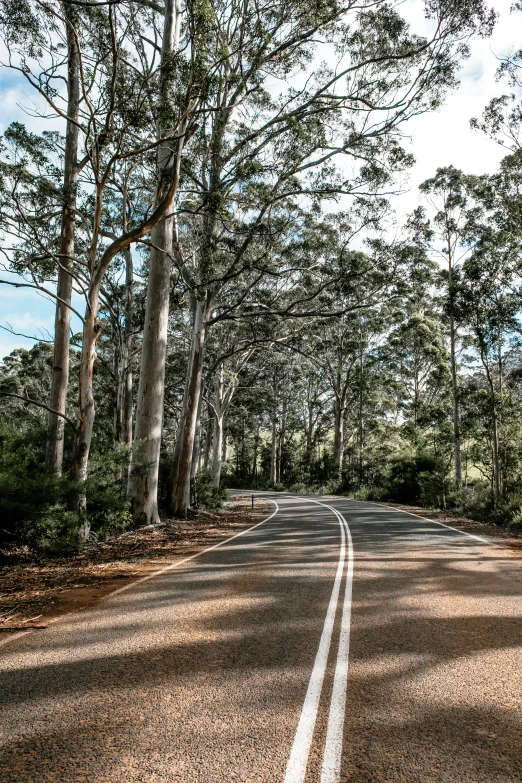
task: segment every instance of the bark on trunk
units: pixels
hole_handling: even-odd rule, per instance
[[[214,418],[213,441],[212,468],[212,486],[219,487],[221,474],[223,450],[223,414],[215,414]]]
[[[462,489],[462,471],[461,448],[460,419],[460,409],[458,395],[458,384],[456,354],[456,328],[453,313],[453,304],[454,300],[453,287],[453,256],[450,241],[448,236],[448,280],[450,311],[450,364],[452,383],[453,414],[454,456],[455,481],[457,490]]]
[[[275,485],[276,481],[277,461],[277,417],[274,411],[272,422],[272,433],[271,454],[270,477],[270,482]]]
[[[163,416],[165,365],[168,323],[171,261],[174,223],[173,217],[168,217],[156,225],[152,233],[152,243],[154,247],[151,253],[136,416],[135,441],[139,443],[135,464],[129,478],[129,493],[132,497],[134,522],[144,524],[156,523],[159,519],[157,494],[159,463]],[[155,203],[159,205],[179,174],[180,161],[183,141],[166,140],[158,147],[157,164],[158,184]],[[166,0],[165,4],[162,49],[162,62],[169,65],[178,48],[181,17],[181,6],[179,0]],[[158,136],[163,136],[168,129],[173,100],[172,79],[172,67],[163,67],[160,84]]]
[[[260,438],[259,431],[259,422],[256,427],[256,433],[254,437],[253,459],[252,464],[252,476],[253,480],[257,480],[258,470],[258,454]]]
[[[73,467],[74,476],[79,485],[75,501],[75,507],[83,514],[83,519],[78,531],[79,541],[86,542],[90,532],[90,524],[86,516],[86,486],[89,455],[92,437],[95,414],[95,408],[93,390],[93,372],[96,353],[96,343],[99,331],[97,316],[99,305],[99,289],[95,287],[90,290],[89,305],[86,309],[83,331],[79,376],[79,420],[76,428]]]
[[[66,129],[63,194],[64,199],[62,219],[57,290],[57,297],[55,316],[55,331],[53,353],[53,365],[49,403],[50,408],[65,415],[69,376],[70,331],[73,261],[75,246],[75,229],[78,171],[77,161],[78,139],[78,126],[74,122],[78,120],[80,95],[79,82],[79,53],[73,27],[74,9],[68,4],[64,4],[68,55],[68,79],[67,83],[68,97],[68,119]],[[64,431],[64,418],[49,412],[48,419],[48,434],[46,454],[46,464],[61,476],[63,465]]]
[[[163,418],[164,385],[169,305],[173,218],[168,218],[157,225],[152,234],[152,241],[155,247],[151,255],[139,382],[135,434],[136,451],[129,483],[129,493],[132,497],[133,517],[135,524],[154,524],[159,521],[158,502],[158,477]]]
[[[197,474],[199,465],[201,446],[201,415],[203,399],[203,384],[200,391],[200,392],[196,422],[196,426],[191,470],[191,480],[194,480]]]
[[[213,428],[213,411],[209,403],[207,407],[207,420],[205,436],[205,446],[203,462],[203,466],[204,470],[208,470],[210,461],[210,453],[212,444]]]
[[[212,486],[219,487],[221,473],[223,453],[223,434],[224,412],[223,408],[224,388],[224,368],[222,362],[219,366],[215,375],[214,384],[213,406],[214,410],[213,444],[212,461]]]
[[[126,266],[125,303],[125,321],[120,352],[121,354],[118,368],[118,382],[115,436],[115,441],[131,445],[132,441],[132,396],[133,386],[132,363],[132,344],[133,340],[132,323],[133,292],[132,288],[133,280],[133,266],[130,248],[125,248],[124,254]]]
[[[499,439],[499,421],[497,405],[497,399],[494,382],[486,356],[486,352],[481,341],[480,351],[481,361],[484,368],[489,388],[492,410],[492,458],[493,466],[492,475],[492,489],[496,501],[498,501],[502,493],[502,478],[500,454]]]
[[[462,489],[462,470],[461,447],[460,416],[460,408],[458,394],[458,384],[456,354],[456,331],[453,317],[450,318],[450,356],[452,385],[453,407],[454,456],[455,482],[458,490]]]
[[[336,395],[334,402],[334,450],[333,450],[338,480],[341,481],[342,477],[343,458],[344,446],[344,424],[343,407],[340,399]]]
[[[177,458],[172,467],[169,483],[169,503],[173,514],[180,516],[186,516],[189,505],[190,477],[199,399],[201,388],[204,352],[206,341],[206,320],[208,312],[207,302],[195,301],[191,357],[188,368],[188,382],[186,388],[186,404],[184,408],[184,418],[180,423],[179,446]]]

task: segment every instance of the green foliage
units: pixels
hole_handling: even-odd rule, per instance
[[[87,485],[87,501],[88,515],[91,522],[91,530],[94,535],[103,537],[110,531],[126,529],[131,526],[132,520],[130,512],[130,505],[126,495],[128,468],[131,449],[126,444],[115,444],[114,449],[94,453],[90,461]]]
[[[396,502],[411,504],[422,504],[430,506],[440,505],[442,490],[441,478],[442,468],[440,460],[433,454],[407,455],[395,458],[391,464],[387,480],[386,489],[387,498]]]
[[[285,487],[284,484],[276,482],[277,483],[275,483],[271,485],[271,489],[276,492],[281,492],[285,491]]]
[[[61,537],[66,531],[72,520],[61,515],[61,510],[65,510],[68,498],[74,489],[73,483],[67,477],[58,477],[45,467],[43,459],[46,440],[46,433],[43,427],[18,431],[8,421],[2,420],[0,424],[0,516],[2,523],[0,530],[0,542],[4,545],[23,543],[38,547],[52,536]],[[51,507],[56,511],[56,517],[51,519]]]
[[[203,470],[198,473],[193,482],[194,505],[207,508],[223,508],[223,501],[227,498],[226,490],[222,487],[218,487],[212,486],[212,476],[210,470]]]
[[[69,508],[77,490],[77,483],[67,475],[59,477],[46,467],[44,460],[46,441],[46,431],[43,427],[22,429],[3,419],[0,423],[0,516],[2,523],[0,530],[0,544],[7,547],[16,544],[26,544],[35,549],[56,553],[72,550],[78,547],[77,530],[81,520],[78,512]],[[128,502],[125,496],[126,472],[129,456],[129,449],[121,446],[111,451],[93,454],[87,488],[88,513],[93,537],[103,537],[109,533],[129,526],[131,521]]]

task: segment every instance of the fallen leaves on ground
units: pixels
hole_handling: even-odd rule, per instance
[[[74,555],[56,558],[44,557],[37,558],[25,549],[2,551],[3,560],[8,563],[0,567],[0,630],[45,627],[45,619],[92,605],[121,584],[203,549],[229,537],[266,517],[270,507],[266,502],[257,501],[255,510],[250,509],[250,497],[232,496],[224,508],[210,511],[200,510],[190,519],[166,519],[158,525],[127,532],[91,546]]]

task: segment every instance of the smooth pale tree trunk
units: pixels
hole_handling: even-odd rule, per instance
[[[225,417],[231,403],[236,387],[235,379],[238,373],[225,389],[225,383],[224,366],[222,362],[216,371],[214,380],[213,411],[214,415],[213,438],[212,467],[212,486],[219,487],[223,460],[226,460],[226,445],[224,442],[224,427]]]
[[[120,361],[117,368],[118,374],[118,385],[116,410],[115,441],[130,445],[132,444],[132,396],[133,386],[132,363],[132,344],[133,340],[132,323],[133,292],[132,288],[133,280],[133,267],[131,249],[126,247],[124,254],[126,265],[125,303],[125,322],[122,340]]]
[[[135,524],[153,524],[159,521],[158,504],[158,476],[163,417],[165,366],[167,342],[171,264],[173,244],[174,217],[167,217],[153,229],[144,326],[134,439],[137,445],[135,460],[129,479],[129,493],[132,497],[133,517]],[[158,186],[156,196],[156,204],[160,203],[171,185],[174,176],[178,178],[183,142],[167,139],[159,145],[157,159]],[[181,5],[179,0],[166,0],[165,4],[162,49],[162,63],[170,63],[178,48],[181,17]],[[158,135],[162,136],[169,131],[168,122],[173,100],[172,66],[162,69],[159,100],[160,105]]]
[[[139,382],[135,432],[136,451],[129,483],[129,493],[132,498],[134,524],[154,524],[159,521],[158,502],[158,478],[163,419],[163,409],[170,289],[171,257],[173,233],[173,218],[168,218],[159,224],[152,233],[152,241],[155,247],[151,254]]]
[[[178,516],[186,516],[189,506],[190,478],[197,419],[197,414],[201,389],[204,353],[206,342],[207,328],[206,323],[209,307],[206,301],[195,300],[191,356],[188,367],[188,373],[186,389],[186,401],[183,412],[183,418],[181,422],[178,441],[177,458],[172,467],[169,483],[169,500],[172,513]]]
[[[283,398],[282,409],[281,424],[278,442],[277,461],[276,479],[278,483],[282,483],[283,457],[285,440],[286,430],[286,398]]]
[[[75,10],[68,4],[64,4],[68,57],[68,73],[67,82],[68,98],[64,170],[64,200],[60,243],[55,324],[51,386],[49,400],[49,407],[58,413],[65,414],[69,379],[69,372],[71,304],[75,245],[75,230],[78,172],[77,158],[78,144],[78,124],[80,94],[79,79],[79,54],[76,37],[72,26]],[[48,413],[48,434],[46,454],[46,464],[61,476],[63,465],[64,431],[65,419],[54,413]]]
[[[191,468],[191,476],[189,490],[192,485],[197,475],[199,466],[201,447],[201,417],[203,397],[203,384],[200,391],[196,423],[196,427]],[[191,499],[189,493],[188,503],[191,504]]]
[[[214,376],[214,387],[212,407],[214,416],[213,439],[212,480],[212,486],[219,487],[223,460],[227,456],[222,453],[227,450],[223,448],[224,425],[225,417],[232,401],[236,388],[238,374],[251,356],[252,351],[248,351],[236,363],[233,369],[232,376],[228,382],[228,386],[225,386],[225,370],[224,363],[220,362]],[[244,451],[244,435],[243,437],[243,453]]]
[[[336,394],[334,401],[334,445],[333,454],[336,467],[338,480],[341,481],[342,477],[343,458],[344,448],[344,414],[342,402]]]
[[[214,417],[213,442],[212,465],[212,486],[219,487],[222,466],[223,450],[223,432],[224,418],[223,414],[215,414]]]
[[[461,447],[460,413],[456,353],[456,327],[453,315],[453,258],[450,245],[448,239],[448,281],[451,313],[450,316],[450,364],[452,383],[453,413],[454,455],[454,461],[455,481],[457,490],[462,489],[462,470]]]
[[[450,318],[450,357],[452,384],[453,410],[454,451],[455,484],[459,491],[462,487],[462,470],[461,447],[460,413],[456,353],[456,331],[453,317]]]
[[[203,461],[203,466],[204,470],[208,470],[210,462],[210,454],[212,445],[213,429],[213,411],[209,403],[207,406],[207,420],[205,438],[205,445]]]
[[[360,364],[360,378],[358,400],[358,453],[358,474],[359,486],[362,486],[363,482],[363,462],[364,440],[364,426],[363,405],[364,401],[363,392],[363,387],[364,367],[362,346],[361,345],[359,358]],[[342,478],[342,470],[340,476],[340,481]]]
[[[499,448],[498,419],[496,407],[494,407],[493,414],[493,449],[494,471],[494,488],[496,499],[498,500],[502,493],[502,480],[500,459]]]
[[[277,416],[275,410],[272,421],[272,432],[271,453],[270,476],[270,481],[273,485],[276,483],[277,469]]]
[[[224,366],[221,362],[215,374],[214,381],[213,408],[214,417],[213,432],[212,473],[212,486],[219,487],[221,473],[223,453],[223,435],[224,413],[223,407],[224,391]]]
[[[481,357],[481,361],[484,368],[489,388],[492,410],[492,461],[493,465],[492,478],[492,489],[496,501],[498,501],[502,493],[502,481],[499,440],[499,422],[496,398],[495,386],[488,362],[487,363],[485,352],[481,347],[480,353]]]
[[[73,462],[73,474],[79,485],[75,503],[78,510],[83,513],[83,519],[78,531],[79,541],[86,542],[90,532],[90,524],[86,516],[86,485],[88,469],[88,463],[95,416],[95,408],[93,390],[93,373],[96,354],[96,344],[99,331],[99,325],[97,321],[97,315],[99,307],[99,286],[93,286],[89,293],[89,305],[86,309],[83,329],[82,346],[79,375],[79,418],[76,429]]]
[[[254,480],[257,479],[258,471],[258,455],[260,438],[259,429],[259,423],[257,423],[256,429],[256,433],[254,437],[253,459],[252,462],[252,477]]]

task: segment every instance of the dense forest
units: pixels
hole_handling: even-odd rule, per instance
[[[5,358],[0,366],[0,544],[62,550],[127,527],[156,523],[161,515],[187,516],[197,505],[219,505],[226,487],[338,493],[446,508],[511,525],[522,525],[522,106],[513,93],[521,86],[522,51],[499,63],[499,95],[471,125],[506,150],[499,170],[494,175],[438,167],[420,189],[417,209],[403,222],[394,216],[394,197],[414,161],[405,143],[411,118],[437,109],[455,85],[472,36],[489,36],[496,16],[479,0],[418,0],[431,32],[426,38],[406,18],[406,7],[378,0],[296,0],[292,3],[245,0],[110,0],[1,0],[0,19],[4,66],[24,81],[41,133],[13,122],[0,140],[0,236],[4,286],[29,287],[55,301],[55,334]]]

